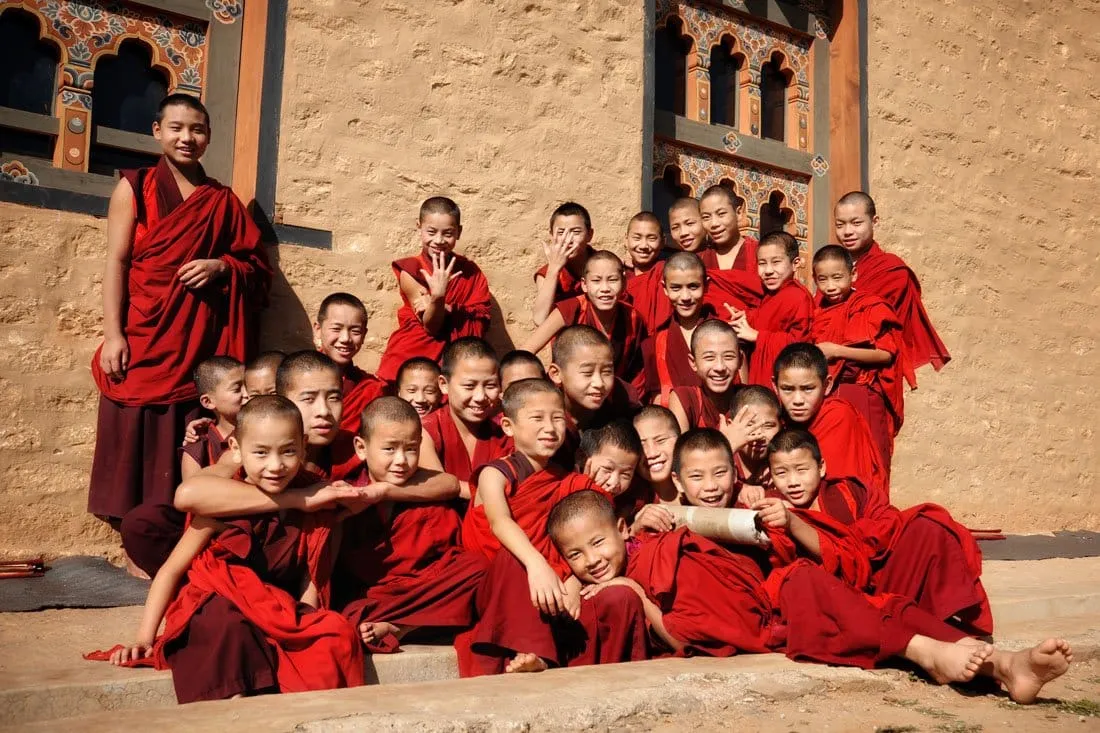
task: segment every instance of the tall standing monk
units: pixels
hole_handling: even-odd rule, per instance
[[[256,337],[255,318],[265,302],[272,274],[260,240],[260,233],[237,195],[206,175],[200,163],[211,136],[209,114],[197,98],[173,93],[159,104],[152,132],[164,155],[153,168],[123,171],[109,204],[106,266],[103,281],[104,341],[92,359],[92,374],[101,393],[88,510],[116,525],[127,511],[144,502],[170,504],[179,479],[178,447],[183,439],[186,415],[198,405],[192,373],[201,360],[223,354],[244,362]]]
[[[874,227],[879,221],[874,200],[864,192],[854,191],[842,196],[835,208],[835,225],[838,238],[854,259],[859,289],[884,299],[901,320],[903,338],[908,360],[913,370],[930,363],[938,372],[951,357],[932,324],[921,300],[921,286],[915,274],[899,256],[882,250],[874,236]]]
[[[550,218],[549,240],[544,247],[547,263],[535,272],[536,294],[531,316],[536,327],[548,317],[555,303],[566,298],[582,294],[581,281],[588,258],[594,251],[590,244],[594,233],[589,212],[580,203],[566,202],[557,207]]]
[[[422,251],[416,256],[396,260],[392,264],[400,289],[403,303],[398,312],[398,328],[391,334],[378,369],[378,375],[386,381],[393,382],[401,365],[412,356],[426,356],[438,362],[447,343],[462,337],[483,337],[488,330],[491,312],[491,296],[486,277],[473,261],[453,252],[462,232],[460,208],[452,199],[439,196],[426,199],[420,207],[417,225]]]

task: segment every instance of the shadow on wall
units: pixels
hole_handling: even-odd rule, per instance
[[[260,336],[260,350],[281,350],[287,353],[313,348],[312,322],[303,304],[289,283],[280,266],[280,257],[279,246],[268,246],[267,251],[273,274],[268,306],[261,315]]]
[[[495,296],[491,296],[491,316],[490,325],[485,337],[487,341],[496,352],[498,356],[502,356],[508,352],[516,348],[514,343],[506,328],[505,317]]]

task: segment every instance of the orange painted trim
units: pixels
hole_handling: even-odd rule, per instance
[[[268,0],[248,0],[244,8],[235,128],[232,187],[239,198],[251,207],[255,197],[257,183],[264,58],[268,9]]]
[[[862,129],[860,92],[861,86],[859,19],[858,0],[834,0],[833,17],[839,20],[830,45],[829,61],[830,91],[829,109],[830,113],[830,204],[848,192],[860,189],[862,185],[861,140],[866,131]]]

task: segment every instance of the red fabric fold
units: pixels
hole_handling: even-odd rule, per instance
[[[223,354],[246,362],[252,350],[256,316],[265,304],[272,272],[261,242],[259,230],[233,191],[208,178],[185,200],[170,208],[179,191],[163,159],[155,169],[123,172],[134,188],[139,214],[130,258],[123,328],[130,351],[130,363],[122,381],[109,380],[100,365],[101,344],[92,358],[91,370],[99,390],[112,401],[127,406],[177,403],[197,397],[192,371],[203,359]],[[196,259],[221,259],[230,268],[226,277],[215,285],[192,291],[177,280],[177,269]],[[166,187],[175,187],[175,195],[161,191]],[[172,209],[162,215],[161,206]]]
[[[622,302],[616,303],[614,321],[610,331],[606,330],[587,296],[583,295],[559,301],[554,307],[561,314],[566,327],[579,324],[589,326],[599,331],[611,341],[616,376],[637,388],[641,387],[644,379],[643,370],[642,344],[649,335],[640,315],[632,306]]]
[[[658,262],[646,273],[637,276],[627,269],[626,285],[624,292],[624,300],[628,300],[638,313],[648,332],[653,332],[657,326],[670,318],[672,314],[672,305],[664,291],[663,282],[664,262]]]
[[[354,365],[350,365],[345,371],[342,377],[343,401],[343,410],[340,424],[341,428],[354,434],[358,433],[363,410],[375,399],[381,396],[391,395],[392,391],[388,383]]]
[[[394,382],[401,365],[410,358],[420,356],[438,361],[447,343],[462,337],[483,337],[488,329],[491,316],[491,295],[487,280],[478,266],[472,260],[452,253],[455,263],[452,272],[460,275],[449,283],[444,300],[445,305],[448,309],[443,326],[437,334],[427,332],[414,309],[402,292],[402,304],[398,311],[398,327],[390,336],[378,368],[378,376],[388,382]],[[398,280],[404,272],[420,285],[427,288],[425,275],[420,271],[432,271],[429,259],[423,252],[419,255],[394,261],[391,266]]]
[[[485,464],[509,454],[513,451],[512,439],[505,435],[501,427],[491,419],[471,427],[476,439],[474,455],[470,456],[455,423],[455,418],[449,407],[445,406],[423,418],[423,429],[430,437],[445,472],[454,475],[458,480],[469,482],[474,471]]]
[[[889,482],[882,458],[865,420],[851,404],[840,398],[831,395],[824,400],[817,414],[806,427],[818,441],[826,467],[827,476],[831,479],[853,478],[871,490],[879,492],[884,502],[888,502]]]
[[[786,282],[774,293],[766,293],[757,309],[748,313],[748,322],[758,333],[756,342],[752,347],[749,359],[748,383],[771,388],[774,379],[773,370],[775,361],[782,349],[792,343],[806,341],[810,336],[813,311],[813,298],[805,287],[792,278]]]

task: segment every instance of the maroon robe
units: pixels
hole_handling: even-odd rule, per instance
[[[675,387],[673,392],[677,397],[688,419],[689,428],[700,428],[704,427],[718,429],[722,414],[701,386],[694,387]],[[739,382],[739,377],[735,375],[734,380],[729,389],[734,390]]]
[[[377,397],[391,395],[392,391],[388,383],[352,364],[345,371],[342,376],[343,404],[343,409],[340,427],[344,430],[354,434],[358,433],[363,410]]]
[[[503,429],[491,419],[472,427],[476,440],[475,450],[472,456],[467,453],[466,447],[455,423],[455,417],[447,405],[423,418],[423,429],[430,438],[445,472],[454,475],[458,480],[469,483],[474,471],[487,463],[507,455],[513,451],[512,439],[504,434]]]
[[[673,388],[679,386],[694,387],[701,383],[690,361],[690,345],[685,338],[674,314],[648,337],[642,347],[642,351],[646,377],[645,392],[647,397],[660,395],[659,404],[667,407],[667,399]],[[716,317],[716,313],[713,306],[704,301],[700,315],[700,321]]]
[[[826,472],[830,479],[852,478],[869,488],[879,492],[885,502],[889,494],[889,479],[882,458],[865,421],[850,403],[836,396],[829,396],[823,401],[817,413],[807,425],[798,425],[786,420],[787,426],[803,427],[813,434],[819,444],[822,457],[826,464]]]
[[[228,449],[229,439],[232,435],[232,431],[223,437],[215,425],[210,425],[197,441],[185,445],[180,449],[180,453],[188,455],[197,463],[201,469],[217,463],[224,452]]]
[[[192,371],[201,361],[215,355],[228,355],[244,363],[253,351],[258,313],[265,304],[272,273],[256,227],[242,203],[230,190],[209,177],[184,200],[164,158],[154,168],[122,171],[134,191],[135,223],[122,325],[131,354],[123,380],[109,379],[100,366],[101,345],[92,358],[91,371],[101,394],[97,424],[97,441],[90,483],[88,511],[101,517],[118,519],[142,502],[170,503],[179,479],[178,450],[188,417],[198,404]],[[180,266],[198,259],[220,259],[229,269],[226,277],[199,290],[187,289],[176,277]]]
[[[398,327],[391,334],[378,368],[379,377],[388,382],[394,382],[401,365],[410,358],[421,356],[438,362],[447,343],[463,337],[483,337],[488,330],[491,314],[491,295],[486,278],[480,269],[471,259],[452,253],[454,261],[453,275],[458,275],[447,286],[444,303],[447,310],[441,330],[434,334],[427,331],[415,310],[402,291],[402,304],[398,311]],[[403,272],[427,290],[425,273],[433,269],[426,251],[417,255],[392,262],[394,273],[399,280]]]
[[[672,305],[664,291],[663,282],[664,262],[657,262],[650,270],[642,274],[634,274],[632,270],[627,269],[624,293],[624,300],[628,300],[638,313],[648,332],[652,332],[672,316]]]
[[[640,315],[632,306],[622,302],[616,303],[614,320],[610,333],[605,329],[594,307],[586,295],[560,300],[554,307],[561,315],[566,327],[579,324],[590,326],[602,333],[610,341],[615,367],[615,376],[637,388],[644,386],[644,379],[641,347],[648,334]]]
[[[766,293],[757,309],[748,314],[748,324],[758,331],[756,342],[752,346],[749,360],[748,383],[771,388],[774,380],[773,370],[775,361],[782,349],[792,343],[804,341],[809,339],[813,312],[813,300],[808,290],[792,277],[773,292]]]
[[[468,627],[474,622],[474,597],[490,563],[483,555],[462,550],[460,538],[461,518],[451,502],[399,503],[386,502],[369,507],[361,513],[345,520],[338,569],[343,598],[336,601],[345,616],[355,625],[365,621],[385,622],[418,627]],[[393,653],[399,650],[398,640],[391,634],[367,646],[371,652]],[[353,485],[362,486],[371,483],[365,465],[348,479]]]

